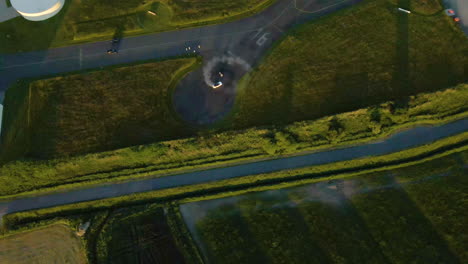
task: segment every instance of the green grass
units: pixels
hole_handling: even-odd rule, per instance
[[[252,231],[254,239],[273,263],[304,263],[304,259],[309,263],[327,263],[328,256],[322,252],[321,247],[317,240],[311,234],[305,221],[301,218],[300,213],[295,207],[287,206],[274,206],[279,202],[281,202],[283,197],[281,195],[273,197],[263,197],[252,195],[246,199],[239,202],[238,206],[241,208],[242,216],[248,227]],[[272,210],[273,206],[276,209]]]
[[[298,122],[284,127],[262,127],[207,135],[203,133],[196,137],[161,142],[153,144],[67,158],[58,158],[45,161],[31,160],[20,160],[9,162],[0,167],[0,195],[9,195],[67,184],[77,184],[82,185],[112,180],[127,179],[131,177],[158,176],[190,170],[231,164],[248,160],[272,157],[359,143],[382,138],[400,129],[418,124],[436,124],[467,117],[468,85],[460,85],[454,88],[438,92],[410,97],[404,106],[389,102],[370,108],[323,118],[318,120]],[[8,90],[5,100],[5,120],[3,125],[4,139],[4,149],[13,150],[10,154],[16,153],[29,142],[21,135],[27,135],[24,131],[25,109],[21,110],[22,97],[13,92],[18,90]],[[62,138],[55,138],[51,137],[36,141],[41,143]],[[63,133],[67,137],[72,138],[73,134]],[[67,145],[76,143],[63,141]],[[98,101],[104,98],[91,98]],[[80,143],[79,148],[87,147]],[[9,118],[17,115],[18,119]],[[54,107],[47,111],[55,111]],[[90,131],[96,131],[93,126]],[[18,111],[23,114],[18,116]]]
[[[189,232],[176,203],[170,203],[172,204],[166,205],[165,210],[167,210],[166,216],[166,220],[168,225],[170,229],[176,245],[183,255],[186,263],[191,264],[204,264],[202,257]]]
[[[220,260],[212,256],[225,256],[222,248],[242,249],[242,244],[236,239],[224,239],[223,248],[212,245],[219,239],[213,234],[236,233],[249,229],[250,233],[246,238],[255,241],[263,250],[263,254],[271,257],[272,263],[303,263],[304,258],[310,263],[314,263],[313,258],[323,257],[317,263],[466,263],[468,255],[464,249],[467,239],[466,209],[467,204],[466,163],[460,163],[459,153],[441,158],[407,167],[377,173],[363,174],[341,181],[329,182],[323,181],[310,185],[303,185],[295,188],[249,194],[215,202],[205,201],[196,206],[199,217],[195,217],[196,227],[194,234],[201,235],[201,243],[209,249],[208,259],[213,260]],[[242,255],[249,251],[245,249],[235,253]],[[413,175],[416,170],[420,172],[417,176]]]
[[[425,263],[433,261],[439,263],[457,263],[457,259],[450,251],[445,242],[434,229],[428,220],[411,201],[407,196],[404,190],[397,188],[392,188],[387,190],[381,190],[376,192],[365,194],[359,194],[352,198],[352,202],[366,224],[367,229],[372,235],[385,256],[393,263]],[[451,207],[446,207],[445,210],[451,210]]]
[[[201,235],[210,250],[210,259],[215,263],[268,263],[268,260],[262,252],[261,247],[252,235],[252,231],[249,230],[238,209],[228,205],[221,207],[218,211],[211,212],[206,221],[197,223],[197,228],[202,230]]]
[[[50,263],[60,263],[83,264],[88,263],[86,257],[84,248],[80,240],[67,225],[59,224],[54,224],[48,226],[0,238],[0,258],[4,264],[18,264],[41,263],[45,264]]]
[[[331,206],[321,201],[307,201],[299,200],[297,209],[307,224],[309,231],[320,244],[322,251],[326,253],[333,262],[338,263],[386,263],[386,258],[379,252],[379,248],[373,238],[362,224],[362,220],[358,217],[352,207],[339,197],[339,200],[347,205],[341,207],[335,206]],[[305,199],[301,194],[292,192],[289,196],[291,200]]]
[[[191,131],[174,116],[169,104],[171,88],[180,77],[198,64],[196,58],[188,58],[141,64],[133,66],[113,67],[103,70],[91,71],[32,81],[23,81],[7,91],[5,102],[6,109],[4,125],[3,144],[5,159],[13,159],[18,157],[46,158],[102,151],[191,135]]]
[[[42,49],[85,42],[109,39],[115,35],[137,35],[201,25],[226,22],[253,14],[262,10],[274,2],[274,0],[243,0],[229,1],[207,0],[151,0],[147,1],[135,0],[89,0],[85,1],[75,0],[68,0],[59,14],[45,21],[37,22],[28,21],[20,17],[0,23],[0,52],[17,52]],[[157,16],[149,15],[148,11],[156,12]]]
[[[183,258],[176,246],[164,215],[163,208],[152,206],[148,207],[141,207],[122,209],[114,212],[109,218],[105,226],[98,236],[97,263],[184,263]]]
[[[208,206],[209,210],[199,207],[198,213],[207,213],[195,226],[208,249],[208,257],[212,262],[233,263],[285,263],[294,263],[306,259],[311,263],[343,263],[424,263],[436,261],[440,263],[465,263],[468,259],[465,248],[467,240],[466,207],[466,165],[468,154],[467,150],[406,166],[391,168],[378,172],[360,172],[344,179],[344,188],[329,188],[329,179],[319,179],[312,185],[303,183],[292,189],[283,189],[286,185],[274,187],[275,191],[251,193],[234,199],[219,207]],[[124,246],[135,237],[128,234],[135,230],[144,236],[152,233],[148,231],[163,222],[160,201],[153,206],[135,207],[116,211],[102,232],[99,243],[102,254],[121,252],[119,260],[130,260],[124,256],[142,244],[137,243],[130,251],[116,250],[117,246]],[[172,203],[168,221],[172,231],[176,204],[218,198],[224,196],[206,196],[179,201]],[[185,231],[175,233],[179,238],[191,240],[191,236]],[[35,212],[56,210],[60,213],[48,216],[53,218],[65,212],[54,207]],[[82,209],[89,214],[95,202],[90,202]],[[43,219],[40,212],[28,221]],[[241,192],[226,194],[232,196],[245,194],[246,189]],[[340,183],[341,177],[331,183]],[[175,225],[185,225],[178,220]],[[143,254],[148,250],[149,246],[143,249]],[[33,211],[18,214],[33,214]],[[118,245],[110,241],[119,241]]]
[[[400,105],[406,105],[404,97],[422,92],[436,91],[467,81],[468,49],[468,40],[462,31],[443,13],[437,0],[422,1],[418,0],[399,1],[377,0],[366,0],[359,4],[316,21],[299,26],[287,35],[270,50],[258,67],[241,81],[234,111],[224,124],[234,127],[247,127],[264,124],[281,124],[299,120],[313,119],[327,115],[358,109],[389,100],[398,100]],[[409,15],[395,11],[396,6],[402,6],[422,13],[435,15],[413,14]]]
[[[7,214],[3,219],[3,226],[6,231],[13,230],[26,223],[63,216],[93,212],[113,208],[118,208],[126,206],[153,202],[162,203],[175,201],[182,202],[189,202],[233,196],[254,192],[279,189],[312,183],[348,178],[368,173],[393,170],[435,160],[456,153],[465,153],[468,148],[466,144],[468,132],[463,134],[438,141],[428,145],[383,156],[365,158],[293,170],[281,171],[275,173],[254,175],[194,185],[190,185],[142,193],[137,193],[130,195],[96,201],[84,202],[30,211]],[[14,196],[4,197],[10,199],[17,198]],[[39,194],[33,192],[29,194]]]

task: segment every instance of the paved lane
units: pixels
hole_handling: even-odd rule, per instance
[[[295,0],[278,0],[275,4],[258,14],[244,19],[224,24],[199,27],[167,32],[124,38],[118,55],[109,55],[105,52],[110,46],[109,41],[82,44],[78,45],[40,51],[12,54],[0,54],[0,93],[4,92],[13,82],[20,78],[44,76],[86,69],[97,68],[110,65],[134,62],[144,60],[162,58],[187,54],[185,47],[192,45],[202,45],[200,54],[207,59],[218,51],[224,52],[232,47],[232,40],[242,39],[259,29],[271,26],[287,13],[293,17],[297,22],[301,22],[318,17],[343,7],[359,2],[361,0],[347,0],[341,1],[337,4],[313,14],[303,14],[300,19],[295,17],[302,12],[284,12],[294,9]],[[311,4],[318,2],[323,2],[323,0],[309,0]],[[271,45],[272,41],[264,45],[265,50]],[[326,0],[333,3],[338,0]]]
[[[460,25],[465,33],[468,35],[468,0],[443,0],[445,7],[448,8],[454,9],[457,15],[461,20]]]
[[[468,131],[468,118],[444,125],[432,127],[424,126],[397,133],[384,140],[351,147],[320,152],[303,155],[243,164],[229,167],[219,168],[150,179],[135,180],[126,182],[101,185],[51,194],[0,202],[0,217],[8,213],[80,202],[114,197],[136,193],[215,181],[257,174],[269,173],[277,171],[301,168],[311,166],[392,153],[422,145],[447,137]]]

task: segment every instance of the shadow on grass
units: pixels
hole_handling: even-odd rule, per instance
[[[396,21],[397,21],[396,27],[397,31],[396,54],[396,59],[394,72],[393,77],[393,86],[394,98],[398,98],[401,94],[400,90],[406,95],[410,89],[409,66],[409,14],[405,13],[401,11],[395,10],[397,17]],[[410,0],[398,0],[398,7],[408,10],[410,9]]]
[[[241,214],[239,209],[232,205],[225,205],[208,212],[206,217],[197,223],[197,228],[204,245],[207,249],[208,259],[215,263],[271,263],[264,251],[260,249],[259,244],[249,229],[247,224]]]
[[[435,228],[409,196],[392,174],[387,174],[383,180],[393,187],[381,189],[366,193],[359,194],[352,199],[352,203],[357,213],[366,227],[378,243],[383,252],[392,262],[409,263],[459,263],[458,259],[449,248],[446,242],[437,232]]]
[[[0,137],[0,163],[23,156],[28,151],[29,137],[29,133],[26,127],[30,124],[27,123],[28,99],[29,94],[27,81],[18,80],[15,74],[10,74],[6,71],[2,71],[1,67],[8,66],[4,61],[8,55],[4,57],[0,56],[0,92],[5,91],[3,121],[2,129]],[[53,17],[43,21],[28,21],[22,17],[18,17],[0,24],[0,54],[4,53],[21,52],[25,50],[45,50],[50,47],[64,21],[64,18],[70,5],[70,1],[67,1],[60,12]],[[39,61],[48,55],[48,51],[41,51],[34,54],[35,59]],[[23,63],[20,58],[19,62],[9,61],[9,63],[18,64]]]
[[[323,250],[320,243],[312,233],[303,216],[297,207],[288,205],[289,198],[286,193],[281,192],[274,192],[273,196],[270,196],[266,193],[253,194],[240,202],[243,213],[242,214],[251,230],[256,237],[259,244],[265,251],[268,251],[268,255],[278,263],[286,263],[283,261],[289,261],[289,263],[300,263],[306,259],[308,263],[333,263],[332,257]]]

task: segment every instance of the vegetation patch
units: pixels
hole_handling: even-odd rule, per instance
[[[390,1],[386,0],[366,0],[361,3],[316,21],[299,26],[291,32],[271,50],[259,65],[242,83],[237,96],[233,114],[225,123],[234,127],[247,127],[263,124],[281,124],[299,120],[305,120],[353,110],[394,99],[404,106],[406,96],[419,93],[439,90],[467,81],[468,49],[468,40],[462,31],[440,9],[439,1],[431,0]],[[396,11],[398,6],[424,13],[435,13],[433,16],[416,13],[408,14]]]
[[[439,124],[467,116],[468,85],[464,84],[453,88],[437,92],[408,97],[404,105],[397,102],[388,102],[381,105],[311,121],[304,121],[281,127],[261,127],[244,130],[219,133],[209,135],[202,133],[197,137],[175,140],[99,153],[67,158],[58,158],[45,161],[19,160],[10,162],[0,167],[0,195],[8,195],[66,184],[86,184],[132,177],[158,176],[185,171],[191,169],[230,164],[242,161],[296,153],[365,142],[376,139],[380,139],[398,130],[420,124]],[[24,119],[13,119],[14,113],[20,112],[22,117],[28,116],[23,110],[9,107],[9,104],[18,105],[26,103],[8,94],[5,100],[4,146],[10,146],[1,149],[17,149],[28,145],[18,132],[11,133],[7,131],[24,131]],[[93,119],[98,126],[107,121]],[[156,111],[155,117],[166,116]],[[19,121],[13,127],[9,121]],[[148,109],[135,109],[135,111],[145,111]],[[179,133],[186,133],[186,127]],[[63,144],[76,144],[70,141]],[[157,126],[156,130],[165,131]],[[21,152],[17,150],[11,153]],[[121,112],[118,107],[117,112]]]
[[[170,88],[181,75],[187,72],[197,64],[197,58],[178,59],[120,67],[111,67],[107,69],[67,75],[40,80],[24,81],[9,89],[5,101],[6,114],[2,148],[6,159],[11,159],[22,152],[22,156],[38,158],[46,158],[101,151],[190,135],[190,129],[176,119],[168,102],[170,97]]]
[[[178,263],[186,263],[175,244],[164,215],[163,208],[159,207],[151,206],[146,208],[138,207],[118,210],[111,215],[102,231],[99,234],[96,252],[97,252],[97,263],[165,263],[169,264]]]
[[[468,155],[462,154],[468,150],[467,140],[468,132],[463,134],[438,141],[428,145],[383,156],[371,157],[292,170],[279,171],[274,173],[254,175],[192,185],[182,186],[166,189],[134,194],[95,201],[84,202],[34,210],[7,214],[3,218],[3,226],[6,231],[13,230],[26,223],[47,219],[99,211],[111,208],[120,208],[125,206],[143,204],[153,202],[161,203],[170,202],[188,202],[234,196],[252,192],[272,190],[318,182],[335,180],[353,177],[373,172],[381,172],[419,164],[457,153],[463,153],[459,156],[466,156],[464,161],[468,160]]]
[[[83,264],[88,263],[82,242],[67,225],[59,224],[54,224],[48,226],[0,238],[0,258],[3,263],[27,264],[34,263],[60,263]]]
[[[254,248],[261,248],[256,256],[270,257],[272,263],[284,263],[284,258],[291,263],[302,263],[305,258],[311,263],[342,263],[346,261],[361,263],[427,263],[435,260],[441,263],[466,263],[467,257],[462,247],[466,240],[465,210],[467,203],[464,195],[467,191],[466,176],[467,170],[466,163],[460,160],[463,152],[411,166],[377,173],[364,174],[340,180],[324,181],[292,188],[263,192],[228,198],[183,204],[182,208],[193,207],[195,214],[184,214],[186,221],[196,223],[193,235],[201,237],[202,245],[208,248],[208,259],[214,261],[219,259],[228,261],[235,257],[243,263],[250,263],[251,259],[242,257]],[[226,237],[241,232],[248,241],[256,241],[252,248],[243,246],[244,241],[237,239],[224,239],[222,245],[214,234],[222,234]],[[237,248],[235,256],[225,254],[224,248]],[[448,199],[440,201],[442,197]]]

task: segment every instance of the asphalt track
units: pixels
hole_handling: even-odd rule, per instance
[[[145,60],[177,56],[193,52],[193,50],[187,51],[187,47],[202,46],[196,52],[203,56],[205,61],[230,51],[236,51],[237,55],[247,58],[252,65],[259,55],[252,56],[250,50],[237,49],[239,42],[251,39],[249,45],[254,45],[265,50],[290,26],[315,18],[360,1],[361,0],[278,0],[275,4],[263,11],[253,16],[226,24],[213,25],[167,32],[124,38],[117,55],[109,55],[105,53],[110,46],[109,41],[97,42],[39,51],[11,54],[0,54],[0,99],[8,87],[18,79],[51,75],[81,70],[98,68],[111,65],[129,63]],[[256,44],[259,39],[267,33],[266,40],[261,46]],[[296,6],[300,7],[304,11],[299,11]],[[262,52],[255,51],[256,55]],[[256,35],[261,29],[261,34]]]
[[[440,139],[468,131],[468,118],[439,126],[422,126],[399,132],[384,140],[350,147],[289,157],[274,159],[231,166],[162,177],[158,178],[134,180],[126,182],[106,184],[42,195],[0,202],[0,217],[8,213],[55,206],[93,200],[108,198],[181,186],[197,184],[245,176],[306,167],[373,156],[383,155],[396,152],[430,143]]]
[[[468,1],[466,0],[443,0],[444,5],[446,8],[450,8],[454,10],[459,18],[461,19],[460,25],[463,31],[468,35]]]
[[[110,44],[106,41],[20,54],[0,55],[0,94],[19,78],[44,76],[85,69],[97,68],[110,65],[181,55],[192,51],[186,51],[188,46],[194,47],[200,45],[201,49],[196,51],[204,57],[205,61],[221,56],[240,56],[253,66],[258,59],[273,42],[284,34],[284,29],[318,17],[349,5],[359,2],[359,0],[342,1],[334,0],[328,5],[318,4],[325,2],[313,0],[279,0],[276,4],[254,16],[230,23],[127,38],[122,41],[120,52],[116,57],[105,54]],[[299,156],[276,159],[202,171],[188,173],[157,178],[102,185],[56,193],[0,202],[0,217],[8,213],[113,197],[136,193],[244,176],[298,168],[391,153],[418,146],[460,133],[468,131],[468,120],[462,120],[436,127],[419,127],[398,133],[383,141],[340,149],[314,153]],[[186,78],[201,78],[194,75],[190,75]]]

